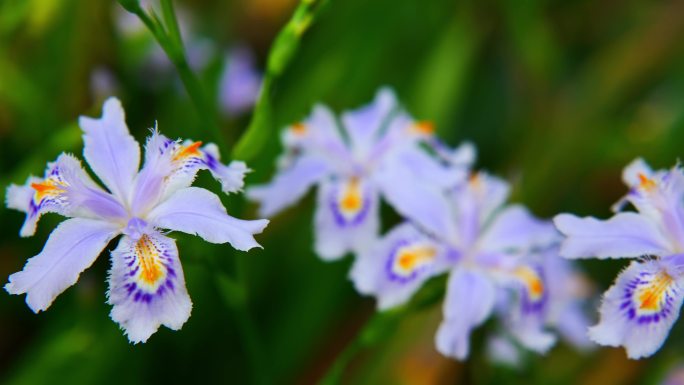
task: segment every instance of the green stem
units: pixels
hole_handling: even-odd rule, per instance
[[[301,0],[292,17],[276,37],[269,53],[264,79],[254,110],[251,121],[247,129],[235,146],[233,158],[248,161],[258,155],[272,133],[271,130],[273,125],[272,114],[272,101],[275,83],[289,65],[298,49],[302,37],[327,3],[329,0]]]
[[[216,110],[213,104],[207,96],[199,80],[188,64],[185,51],[173,5],[172,0],[161,0],[163,22],[151,9],[149,14],[141,8],[138,2],[134,0],[119,0],[120,4],[130,12],[138,16],[154,37],[174,65],[196,111],[202,128],[223,151],[227,149],[225,141],[216,120]]]
[[[319,382],[319,385],[335,385],[340,384],[345,370],[351,361],[360,351],[371,347],[390,337],[394,332],[403,318],[412,312],[416,311],[420,311],[433,305],[442,299],[444,295],[444,278],[436,278],[426,283],[424,288],[418,292],[410,303],[382,312],[378,312],[368,319],[365,324],[356,336],[338,356]]]

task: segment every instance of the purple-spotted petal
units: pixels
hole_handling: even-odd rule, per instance
[[[192,304],[186,289],[183,272],[174,240],[155,232],[143,234],[136,240],[128,236],[122,237],[117,247],[111,254],[112,266],[109,276],[108,304],[113,305],[110,315],[112,319],[120,325],[132,343],[144,342],[163,325],[173,330],[179,330],[189,317],[192,308]]]
[[[130,134],[125,122],[125,114],[119,100],[115,98],[109,98],[104,102],[102,118],[97,119],[83,116],[79,118],[79,123],[84,133],[84,156],[90,167],[109,190],[122,201],[127,201],[130,197],[133,181],[138,171],[140,160],[140,149],[138,144]]]
[[[247,194],[250,199],[260,203],[260,215],[270,217],[293,204],[304,196],[311,187],[325,177],[329,171],[327,165],[318,158],[307,156],[302,156],[294,161],[290,166],[280,171],[269,184],[265,185],[252,187],[247,190]]]
[[[79,218],[73,218],[63,222],[52,232],[43,249],[39,254],[29,259],[22,271],[12,274],[4,288],[11,294],[27,294],[26,301],[29,307],[36,313],[48,308],[57,296],[77,281],[80,273],[89,267],[109,242],[118,232],[114,225],[98,220]]]
[[[197,235],[209,242],[216,243],[229,243],[238,250],[246,251],[254,247],[260,247],[253,235],[261,233],[268,223],[268,220],[241,220],[228,215],[218,196],[205,189],[194,187],[189,187],[178,191],[152,210],[147,217],[150,223],[157,227],[169,229]]]
[[[29,177],[23,186],[11,185],[7,191],[7,203],[9,207],[26,213],[26,219],[19,234],[22,236],[34,235],[37,223],[42,214],[50,212],[70,217],[81,217],[100,218],[112,220],[124,217],[125,211],[119,202],[111,195],[103,190],[93,182],[83,169],[77,158],[67,154],[61,154],[56,161],[48,164],[44,178]]]
[[[323,260],[331,260],[339,258],[348,252],[361,252],[371,245],[376,239],[379,229],[379,205],[377,193],[374,188],[367,181],[355,177],[340,179],[322,182],[318,190],[315,218],[315,250]]]
[[[447,294],[444,304],[444,319],[436,335],[436,345],[439,352],[446,356],[462,360],[468,356],[470,344],[469,339],[471,331],[485,321],[490,315],[494,307],[496,295],[495,287],[488,277],[480,272],[457,267],[452,273],[449,279]]]
[[[352,268],[350,276],[358,292],[376,297],[378,310],[385,309],[403,304],[418,290],[427,279],[445,270],[446,266],[445,260],[446,256],[442,248],[433,240],[422,233],[411,224],[405,223],[395,228],[368,249],[358,255]]]
[[[132,205],[134,213],[144,213],[177,191],[190,186],[194,180],[198,171],[203,170],[209,170],[214,178],[220,182],[225,193],[233,193],[241,190],[244,185],[244,176],[249,171],[244,162],[234,161],[227,165],[220,162],[218,148],[212,142],[202,147],[202,142],[171,140],[154,130],[146,143],[145,165],[136,179]]]
[[[556,341],[555,335],[545,330],[546,313],[550,302],[554,299],[549,297],[547,282],[540,267],[533,264],[529,265],[521,265],[514,269],[512,283],[517,295],[517,303],[510,311],[507,321],[508,330],[517,341],[528,349],[541,353],[548,351]]]
[[[566,236],[561,246],[560,254],[567,258],[584,258],[588,257],[607,258],[637,257],[645,255],[660,255],[667,254],[671,248],[668,241],[654,222],[647,217],[634,213],[627,212],[618,214],[607,220],[600,220],[590,217],[581,218],[568,214],[560,214],[554,218],[554,222],[559,231]]]
[[[668,273],[668,266],[662,261],[651,260],[643,262],[635,261],[619,274],[614,285],[604,294],[600,312],[600,322],[589,329],[589,337],[598,344],[616,347],[621,346],[625,347],[628,356],[634,359],[650,356],[658,350],[664,342],[672,326],[678,317],[684,296],[684,289],[679,281]]]
[[[487,251],[504,251],[523,252],[528,251],[534,248],[543,248],[547,247],[557,239],[559,235],[551,223],[539,220],[532,216],[526,208],[520,205],[512,205],[507,207],[497,214],[485,231],[485,232],[479,240],[480,250]]]

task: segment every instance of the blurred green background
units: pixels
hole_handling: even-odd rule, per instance
[[[301,46],[283,75],[274,82],[272,134],[250,166],[248,185],[270,179],[279,150],[278,129],[305,116],[318,100],[339,111],[368,103],[379,86],[392,85],[415,118],[435,121],[440,135],[451,145],[469,139],[479,148],[478,166],[502,175],[514,183],[514,200],[526,203],[537,215],[548,218],[563,211],[603,217],[625,190],[620,180],[621,168],[638,155],[657,167],[670,167],[681,157],[684,140],[684,1],[576,1],[331,0],[302,38]],[[257,237],[265,249],[242,253],[175,233],[194,309],[191,318],[179,333],[163,328],[145,344],[131,346],[108,314],[105,298],[108,252],[45,312],[34,316],[21,297],[0,293],[0,382],[10,384],[110,384],[213,383],[250,384],[255,378],[235,315],[227,305],[216,276],[234,273],[235,265],[245,270],[249,288],[249,306],[262,346],[258,369],[276,384],[314,384],[375,310],[373,300],[357,296],[346,276],[352,258],[324,264],[312,253],[312,194],[305,201],[275,218],[264,234]],[[142,141],[155,121],[166,136],[204,139],[201,122],[170,63],[151,54],[156,44],[147,30],[126,31],[125,12],[116,2],[63,0],[0,0],[0,184],[22,183],[30,172],[41,176],[45,165],[63,151],[81,154],[82,144],[76,118],[81,114],[99,116],[102,100],[112,92],[122,99],[131,133]],[[545,357],[529,355],[519,370],[491,364],[478,346],[491,324],[475,333],[476,347],[469,362],[459,363],[441,357],[433,348],[433,337],[441,317],[441,306],[437,304],[407,317],[379,343],[357,356],[344,374],[344,382],[352,384],[657,384],[670,367],[683,360],[684,324],[676,325],[662,350],[649,360],[628,361],[621,349],[601,349],[582,355],[562,343]],[[227,50],[239,42],[253,49],[262,69],[271,43],[296,6],[294,0],[176,1],[178,12],[190,20],[185,41],[189,52],[198,41],[210,42],[211,52],[199,74],[206,91],[215,97]],[[39,251],[59,218],[51,214],[43,219],[35,236],[25,240],[17,236],[24,214],[0,209],[0,276],[3,280]],[[608,287],[624,261],[584,262],[583,266],[600,293]],[[250,122],[249,116],[219,118],[223,136],[232,145]],[[223,199],[231,213],[244,218],[255,218],[255,208],[237,195]],[[199,182],[217,191],[215,183],[201,177]],[[389,213],[385,228],[398,218]],[[594,318],[596,303],[588,306]]]

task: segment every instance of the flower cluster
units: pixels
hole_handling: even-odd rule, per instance
[[[450,273],[444,309],[444,320],[437,333],[436,346],[442,354],[459,359],[468,357],[470,332],[495,313],[500,316],[508,337],[533,351],[544,352],[555,342],[555,336],[546,329],[554,325],[573,342],[584,345],[583,332],[586,322],[577,303],[580,295],[565,284],[576,279],[576,272],[554,253],[559,236],[551,223],[536,219],[521,205],[505,205],[510,186],[501,179],[483,172],[470,172],[475,156],[474,148],[469,143],[452,150],[437,139],[431,124],[414,120],[399,104],[391,90],[381,89],[371,105],[341,115],[341,126],[327,107],[316,106],[308,118],[287,128],[281,138],[286,151],[279,161],[279,171],[271,183],[249,189],[248,196],[261,203],[261,215],[271,216],[296,202],[314,185],[318,185],[315,219],[315,250],[323,259],[332,260],[352,251],[357,257],[350,276],[359,292],[376,297],[380,310],[404,304],[430,278],[443,273]],[[379,205],[382,198],[406,220],[380,238]]]
[[[205,189],[190,186],[199,170],[208,170],[220,182],[225,193],[233,193],[242,189],[244,175],[248,170],[243,162],[234,161],[227,165],[220,163],[217,147],[212,144],[168,139],[155,129],[146,142],[143,168],[138,171],[141,154],[139,145],[130,134],[125,122],[124,112],[118,99],[110,98],[104,103],[102,119],[82,117],[80,123],[83,133],[85,159],[106,189],[92,180],[76,157],[62,153],[55,162],[49,163],[43,178],[30,176],[24,185],[11,185],[7,191],[7,206],[26,213],[26,220],[20,232],[22,236],[33,236],[39,218],[46,213],[56,213],[70,218],[60,224],[51,234],[41,253],[28,260],[23,270],[11,275],[5,289],[12,294],[26,294],[27,305],[35,312],[47,309],[58,295],[76,282],[81,272],[88,268],[112,239],[123,234],[111,256],[112,266],[109,276],[108,303],[112,305],[111,317],[124,330],[131,342],[145,342],[162,324],[177,331],[188,320],[192,304],[185,287],[183,272],[175,242],[160,230],[165,229],[197,235],[211,243],[229,243],[237,249],[245,251],[259,246],[253,237],[266,227],[268,220],[241,220],[228,215],[219,197]]]
[[[664,342],[672,326],[678,318],[684,294],[684,173],[679,166],[666,170],[653,171],[642,159],[637,159],[626,167],[622,178],[629,188],[629,193],[612,208],[617,213],[608,220],[599,220],[591,217],[581,218],[568,214],[558,215],[554,220],[557,227],[566,237],[561,246],[560,254],[567,258],[635,258],[618,276],[614,284],[604,295],[600,311],[600,322],[589,330],[589,337],[598,344],[617,347],[622,345],[631,359],[649,356],[656,352]],[[623,210],[629,205],[633,206],[637,212]]]

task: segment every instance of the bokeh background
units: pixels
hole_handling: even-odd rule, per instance
[[[619,179],[622,167],[639,155],[657,167],[670,167],[681,157],[684,140],[684,1],[497,0],[477,1],[431,0],[331,0],[302,38],[298,52],[274,86],[272,135],[251,163],[248,185],[270,179],[279,150],[278,129],[305,116],[318,100],[339,111],[368,103],[379,86],[391,85],[415,117],[434,121],[440,135],[451,144],[470,139],[479,149],[478,166],[504,176],[514,184],[513,199],[529,206],[536,215],[548,218],[561,211],[604,217],[625,190]],[[243,253],[176,234],[194,308],[191,318],[179,333],[163,328],[145,344],[131,346],[108,314],[105,296],[109,257],[107,252],[44,313],[33,315],[21,297],[0,293],[0,382],[8,384],[86,384],[253,383],[254,377],[236,316],[227,305],[216,275],[233,274],[237,262],[249,282],[249,306],[262,346],[258,368],[277,384],[314,384],[374,312],[374,301],[357,296],[346,276],[352,258],[325,264],[312,253],[313,195],[277,217],[258,239],[265,249]],[[151,35],[114,1],[0,0],[0,186],[23,182],[28,174],[42,175],[45,164],[63,151],[81,154],[82,144],[76,118],[81,114],[99,116],[102,100],[112,94],[122,99],[132,134],[142,141],[156,121],[166,136],[202,139],[205,131],[173,68],[156,45]],[[433,337],[442,314],[439,302],[404,317],[391,332],[354,358],[342,377],[350,384],[658,384],[670,368],[684,362],[684,324],[676,325],[662,350],[649,360],[629,361],[621,349],[600,349],[581,354],[561,343],[546,356],[526,355],[519,369],[490,363],[481,345],[492,325],[488,324],[474,335],[475,349],[470,360],[461,364],[441,357],[433,348]],[[190,58],[213,102],[218,106],[219,82],[229,50],[238,45],[251,49],[262,69],[273,39],[297,6],[294,0],[176,1]],[[27,258],[38,253],[59,218],[53,214],[44,218],[35,237],[24,239],[17,237],[24,214],[0,209],[0,281],[23,266]],[[607,288],[625,261],[583,262],[598,294]],[[226,142],[233,144],[250,122],[250,113],[238,116],[217,115]],[[238,195],[225,198],[229,211],[245,218],[255,218],[255,208]],[[398,218],[386,209],[387,228]],[[596,317],[596,302],[588,303],[589,315]],[[198,183],[218,188],[202,176]]]

